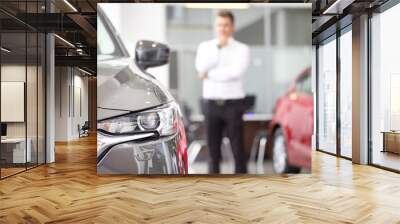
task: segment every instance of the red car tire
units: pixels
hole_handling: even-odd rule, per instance
[[[272,148],[272,158],[273,168],[275,172],[275,173],[279,174],[288,173],[299,173],[301,170],[301,168],[293,166],[290,165],[288,161],[287,148],[286,139],[283,132],[281,128],[277,128],[273,134],[272,137],[273,137]]]

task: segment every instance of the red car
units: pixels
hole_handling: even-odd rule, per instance
[[[277,173],[296,173],[300,172],[301,168],[311,168],[311,146],[313,130],[313,98],[311,84],[311,68],[306,68],[294,81],[285,95],[278,99],[275,106],[273,118],[269,125],[269,139],[268,144],[272,157],[274,171]]]

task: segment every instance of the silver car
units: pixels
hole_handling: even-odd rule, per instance
[[[174,99],[165,87],[151,75],[146,72],[147,68],[168,64],[169,48],[165,45],[151,41],[138,41],[135,51],[135,56],[131,58],[116,31],[102,10],[98,6],[97,28],[98,32],[97,69],[98,73],[97,78],[98,129],[97,140],[97,174],[186,174],[188,169],[186,138],[180,110]]]

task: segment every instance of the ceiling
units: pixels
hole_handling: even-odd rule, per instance
[[[11,38],[14,42],[14,49],[19,49],[18,46],[24,46],[24,40],[19,37],[17,33],[26,30],[44,32],[53,32],[58,35],[55,40],[56,65],[69,66],[77,66],[96,74],[96,59],[97,55],[96,51],[97,39],[96,31],[97,15],[96,9],[97,3],[112,2],[140,2],[136,0],[126,0],[124,1],[112,0],[6,0],[0,0],[0,20],[1,30],[6,33],[15,33],[13,34],[8,34],[3,38]],[[372,9],[386,2],[388,0],[293,0],[289,1],[279,0],[267,0],[265,1],[253,1],[257,2],[282,3],[312,3],[313,41],[326,35],[330,28],[334,26],[337,22],[347,16],[353,16],[366,10]],[[143,2],[166,2],[161,0],[152,1],[144,0]],[[28,45],[28,52],[31,52],[30,47],[34,45]],[[186,2],[183,0],[175,0],[175,2]],[[194,0],[199,2],[203,2],[206,0]],[[15,54],[18,54],[18,50],[15,50]]]
[[[55,32],[55,43],[56,66],[76,66],[86,70],[93,74],[96,74],[96,38],[97,40],[96,31],[96,7],[97,1],[89,0],[47,0],[47,6],[45,0],[22,0],[2,0],[0,3],[0,23],[3,34],[3,45],[13,50],[8,54],[8,58],[13,58],[17,59],[26,54],[25,49],[25,31],[32,32]],[[35,51],[35,46],[27,44],[28,59],[32,56]],[[31,39],[29,34],[27,40]]]
[[[388,1],[389,0],[309,0],[308,2],[312,2],[312,28],[313,44],[319,43],[319,42],[335,33],[339,30],[347,26],[352,23],[352,19],[363,13],[372,12],[372,11]]]

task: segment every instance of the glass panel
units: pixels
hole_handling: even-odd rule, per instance
[[[398,58],[398,52],[400,52],[400,34],[395,27],[398,27],[398,21],[400,21],[400,3],[392,8],[380,14],[376,15],[372,18],[372,76],[371,80],[372,96],[371,104],[372,138],[372,163],[400,171],[400,103],[399,99],[400,93],[400,64]]]
[[[1,121],[3,126],[3,130],[1,142],[1,153],[2,177],[8,176],[21,171],[25,170],[26,161],[31,159],[30,155],[31,151],[26,149],[27,145],[29,150],[30,142],[27,144],[26,139],[25,97],[26,91],[26,33],[1,33],[1,44],[3,48],[8,50],[1,50]]]
[[[341,130],[341,145],[340,147],[341,151],[341,155],[351,158],[352,156],[352,35],[351,31],[344,33],[340,38],[340,70],[341,68],[340,77],[340,108]]]
[[[38,68],[38,163],[41,164],[45,163],[45,61],[46,57],[45,50],[45,35],[40,33],[39,32],[38,39],[38,61],[39,59]]]
[[[45,57],[45,36],[30,29],[23,23],[8,17],[7,15],[0,12],[1,48],[2,46],[0,63],[1,67],[1,102],[2,140],[0,146],[0,158],[1,176],[2,178],[34,166],[45,161],[45,145],[44,141],[45,131],[45,77],[44,73]],[[16,13],[43,13],[45,9],[45,0],[39,1],[1,1],[0,6],[10,12]]]
[[[336,39],[335,39],[323,45],[318,48],[318,75],[319,93],[318,97],[319,103],[318,107],[319,111],[318,116],[319,121],[318,134],[319,140],[318,138],[319,149],[325,151],[336,154]]]
[[[37,68],[38,60],[38,35],[36,31],[28,29],[27,32],[27,83],[26,103],[27,105],[26,109],[27,111],[27,140],[28,144],[27,150],[31,150],[30,156],[30,160],[28,160],[27,167],[29,168],[37,166],[38,154],[38,144],[37,140],[38,124],[38,83],[38,66]],[[26,13],[38,13],[38,4],[36,0],[31,2],[27,2]],[[38,21],[31,21],[35,23]],[[33,17],[36,19],[38,17]]]
[[[37,165],[37,134],[38,130],[37,109],[38,97],[37,78],[38,70],[37,66],[38,60],[37,53],[38,37],[36,32],[32,32],[27,34],[27,54],[28,52],[27,59],[27,91],[26,98],[27,108],[26,106],[27,114],[27,133],[28,151],[30,147],[31,154],[27,154],[31,157],[27,164],[28,168],[32,167]]]

